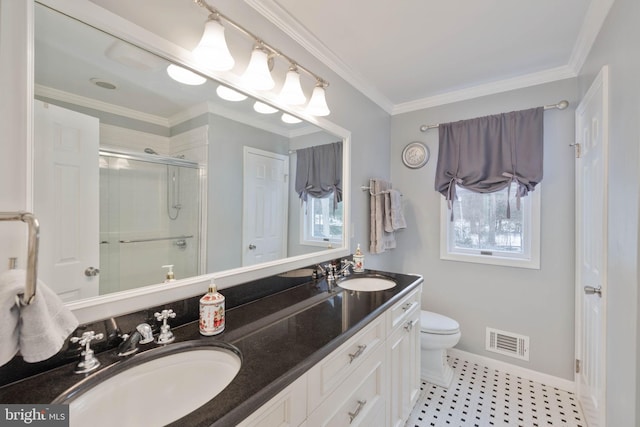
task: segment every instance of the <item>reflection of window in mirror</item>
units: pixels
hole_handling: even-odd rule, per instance
[[[327,197],[321,198],[316,198],[309,196],[306,205],[301,206],[301,222],[303,229],[301,244],[319,246],[326,246],[327,244],[338,245],[342,243],[343,221],[342,222],[343,215],[342,211],[343,207],[343,203],[339,202],[334,210],[333,205],[334,196],[332,191]]]

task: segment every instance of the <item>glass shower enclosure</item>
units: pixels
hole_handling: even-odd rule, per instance
[[[176,279],[194,276],[201,273],[200,241],[201,207],[201,182],[202,170],[197,163],[182,159],[158,155],[151,148],[142,153],[134,153],[100,150],[100,294],[129,290],[133,288],[163,282],[171,265]]]

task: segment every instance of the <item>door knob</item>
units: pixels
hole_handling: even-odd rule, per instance
[[[98,275],[100,272],[99,268],[89,267],[84,271],[85,276],[89,277],[93,277]]]
[[[256,247],[254,244],[249,244],[249,250],[253,250],[257,248]]]
[[[595,294],[601,297],[602,295],[601,287],[599,287],[585,286],[584,289],[585,294],[587,295],[591,295]]]

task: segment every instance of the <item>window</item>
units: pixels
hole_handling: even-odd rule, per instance
[[[540,245],[540,187],[520,199],[521,207],[517,210],[516,184],[511,184],[509,204],[511,208],[511,218],[506,218],[507,206],[508,188],[492,193],[476,193],[456,186],[456,199],[453,205],[453,221],[445,199],[441,200],[441,259],[538,269],[540,265],[539,249]]]
[[[334,212],[333,205],[333,193],[324,198],[314,198],[309,196],[307,203],[302,205],[301,211],[302,221],[301,244],[320,246],[328,246],[328,244],[341,243],[343,224],[342,202],[339,202]]]

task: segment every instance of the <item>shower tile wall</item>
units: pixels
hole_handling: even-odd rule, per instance
[[[176,278],[192,276],[198,274],[199,246],[199,173],[197,169],[111,157],[101,157],[101,164],[106,163],[107,167],[101,169],[101,242],[109,242],[101,244],[101,263],[104,274],[101,274],[101,293],[125,290],[147,284],[161,283],[164,279],[166,270],[162,265],[173,264]],[[193,236],[181,239],[128,243],[121,242],[151,239],[161,239],[176,236]],[[186,244],[183,249],[175,243],[182,239]]]

